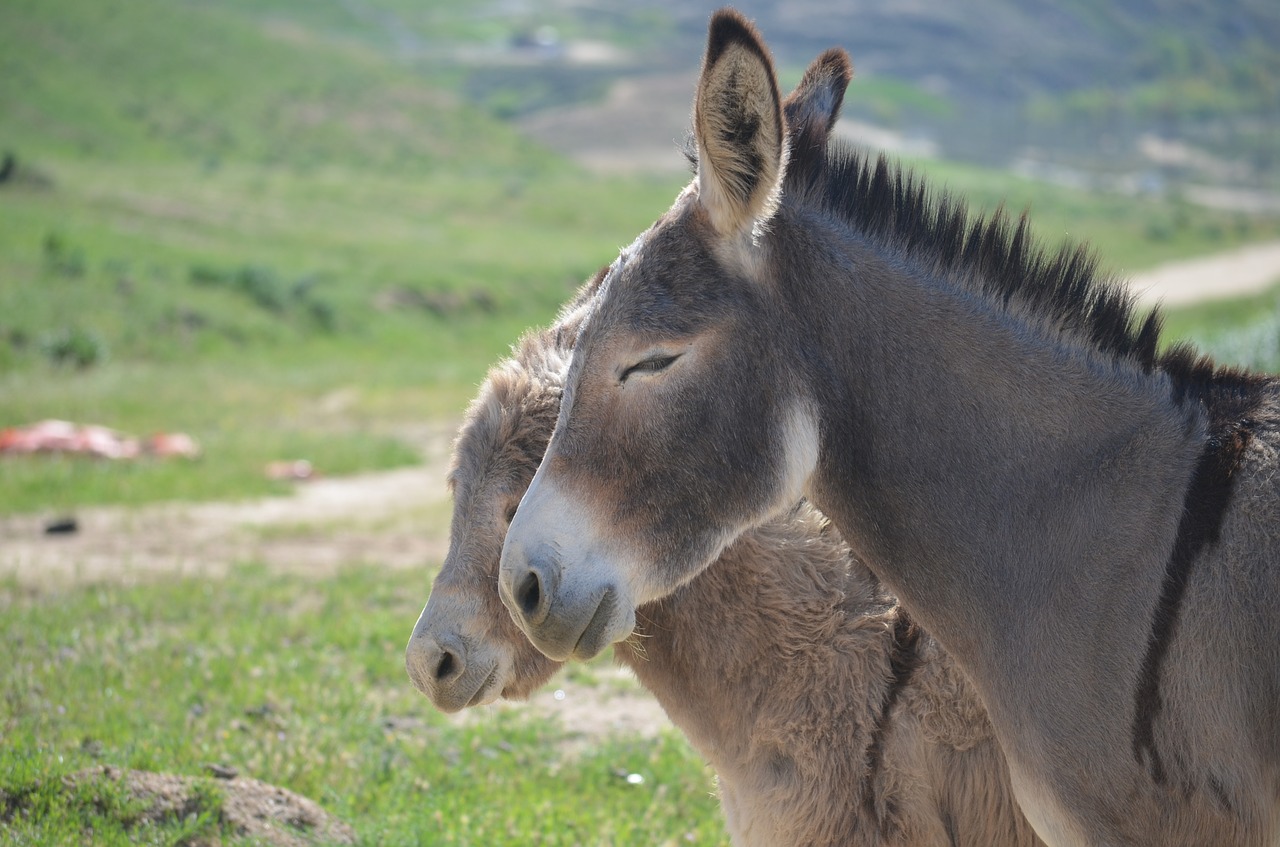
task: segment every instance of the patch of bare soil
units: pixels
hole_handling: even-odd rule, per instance
[[[309,847],[313,845],[347,845],[355,843],[355,834],[351,827],[332,816],[311,800],[288,790],[254,779],[237,776],[217,781],[212,792],[202,788],[207,782],[192,777],[100,766],[65,777],[63,784],[68,791],[109,782],[143,807],[137,819],[129,821],[130,827],[168,823],[209,814],[236,838],[246,838],[269,847]],[[186,842],[194,847],[216,847],[222,842],[216,837],[210,840],[198,839]]]
[[[1231,251],[1200,258],[1167,263],[1133,276],[1130,281],[1130,289],[1144,301],[1177,305],[1223,297],[1237,296],[1261,291],[1280,280],[1280,242],[1250,245]]]
[[[162,574],[222,576],[237,562],[254,561],[284,571],[326,576],[349,562],[375,562],[382,566],[404,568],[436,566],[447,549],[447,492],[444,481],[451,428],[441,428],[428,442],[425,464],[391,471],[300,482],[294,495],[239,502],[169,503],[136,508],[106,507],[77,510],[75,533],[48,535],[43,531],[48,515],[0,516],[0,574],[13,575],[21,585],[38,589],[85,582],[143,579]]]
[[[500,701],[490,706],[465,710],[456,714],[453,719],[461,723],[489,720],[496,713],[509,710],[530,711],[557,722],[568,735],[562,750],[572,752],[579,748],[585,749],[603,737],[636,736],[651,739],[674,728],[669,717],[655,699],[642,688],[628,669],[617,667],[599,671],[596,680],[578,681],[562,677],[554,679],[525,702]]]
[[[689,126],[693,92],[696,81],[696,68],[668,74],[657,74],[619,81],[610,90],[603,102],[567,106],[540,111],[520,120],[520,129],[531,137],[574,158],[588,168],[601,173],[677,173],[687,169],[679,150]]]

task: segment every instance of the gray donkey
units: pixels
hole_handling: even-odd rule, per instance
[[[805,504],[737,538],[715,564],[669,597],[639,609],[637,633],[614,648],[617,660],[632,670],[717,773],[720,798],[733,843],[739,847],[849,847],[860,845],[1019,847],[1040,844],[1013,799],[1005,762],[977,697],[950,660],[881,589],[817,512]],[[448,480],[455,499],[450,550],[406,651],[406,666],[416,686],[444,711],[530,694],[562,665],[537,652],[503,609],[496,587],[500,551],[510,514],[533,476],[554,426],[568,359],[562,330],[528,334],[511,358],[492,369],[459,432]]]
[[[1045,252],[1001,215],[973,221],[960,204],[898,169],[788,128],[767,48],[747,20],[727,9],[714,15],[695,99],[696,176],[672,207],[613,262],[581,323],[554,435],[505,539],[499,582],[502,599],[535,646],[554,658],[587,658],[634,631],[637,607],[676,592],[738,537],[807,497],[973,681],[1007,758],[1018,802],[1041,837],[1051,845],[1280,845],[1280,380],[1218,367],[1182,347],[1160,350],[1158,313],[1137,319],[1128,294],[1098,274],[1086,251]]]

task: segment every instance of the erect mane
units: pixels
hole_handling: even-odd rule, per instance
[[[938,275],[1050,330],[1102,353],[1134,364],[1147,373],[1158,371],[1169,375],[1176,400],[1200,402],[1220,416],[1245,403],[1252,390],[1272,377],[1233,366],[1220,366],[1188,342],[1179,342],[1160,352],[1163,317],[1157,306],[1140,315],[1135,299],[1121,280],[1099,272],[1096,256],[1086,244],[1067,245],[1049,252],[1032,237],[1025,213],[1014,224],[1001,207],[989,216],[971,216],[962,200],[945,191],[932,191],[920,176],[880,155],[874,161],[845,142],[831,141],[820,166],[803,168],[783,187],[823,206],[859,232],[886,246],[932,265]]]
[[[1085,245],[1067,245],[1049,252],[1033,238],[1025,213],[1014,222],[1001,208],[987,216],[971,215],[964,202],[950,193],[931,189],[921,176],[878,155],[874,160],[843,142],[832,142],[827,148],[825,166],[814,171],[821,176],[808,185],[789,185],[847,222],[855,231],[931,266],[939,276],[998,305],[1104,354],[1131,361],[1147,372],[1162,364],[1158,349],[1162,318],[1158,308],[1140,316],[1133,297],[1119,280],[1100,272],[1095,254]]]

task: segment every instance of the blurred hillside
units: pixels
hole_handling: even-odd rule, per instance
[[[325,476],[397,465],[419,459],[426,422],[458,414],[486,367],[529,325],[547,321],[575,287],[668,204],[680,179],[617,181],[590,176],[459,95],[448,82],[407,65],[347,17],[338,3],[266,4],[183,0],[17,0],[0,5],[0,428],[51,418],[103,424],[136,435],[175,430],[191,434],[205,449],[200,463],[102,463],[38,456],[0,460],[0,512],[115,502],[216,498],[288,490],[262,473],[269,461],[307,459]]]
[[[933,104],[864,110],[864,114],[930,134],[944,154],[1002,165],[1028,155],[1064,159],[1084,166],[1115,169],[1146,165],[1173,169],[1203,167],[1210,156],[1221,160],[1201,176],[1243,180],[1280,168],[1280,4],[1266,0],[955,0],[945,3],[879,0],[746,0],[739,7],[757,19],[783,63],[800,64],[834,41],[849,50],[863,78],[884,77],[904,83],[935,99]],[[696,44],[706,16],[683,3],[649,0],[647,4],[672,16],[684,40]],[[1191,151],[1166,149],[1162,158],[1147,136],[1195,147],[1206,153],[1198,163]]]
[[[324,13],[339,13],[343,5],[333,2],[252,3],[139,0],[135,2],[68,0],[13,0],[0,9],[0,134],[6,146],[101,160],[199,160],[212,171],[224,160],[301,168],[337,164],[400,172],[471,161],[490,167],[544,168],[550,157],[519,143],[512,132],[477,112],[460,107],[457,97],[402,67],[375,42],[361,42],[358,27],[346,28],[340,16],[328,21]]]
[[[49,502],[206,498],[263,490],[262,463],[303,456],[329,474],[412,461],[422,420],[457,414],[487,367],[526,327],[548,321],[573,289],[667,207],[688,173],[679,152],[711,3],[690,6],[659,0],[607,4],[545,0],[10,0],[0,5],[0,427],[51,417],[98,422],[141,435],[161,428],[188,430],[217,458],[192,471],[140,465],[126,472],[68,463],[0,462],[0,501],[22,509]],[[980,208],[1027,208],[1045,241],[1091,239],[1109,266],[1124,271],[1276,236],[1280,217],[1248,205],[1203,209],[1196,191],[1213,188],[1266,185],[1275,139],[1275,49],[1273,7],[1258,3],[1169,13],[1169,26],[1145,30],[1138,7],[1068,4],[1074,23],[1044,23],[1036,10],[970,0],[935,10],[904,3],[747,3],[776,51],[786,86],[820,48],[844,43],[860,67],[840,130],[872,146],[925,157],[916,163]],[[1219,79],[1206,99],[1212,120],[1150,122],[1141,97]],[[1103,81],[1135,142],[1080,119]],[[1249,137],[1240,127],[1259,129],[1263,152],[1251,159],[1224,152]],[[1190,155],[1190,165],[1151,165],[1139,140],[1169,155]]]
[[[371,333],[411,348],[425,329],[454,348],[469,329],[492,341],[551,313],[571,288],[663,207],[684,175],[676,144],[683,135],[710,2],[553,0],[11,0],[0,7],[0,224],[0,368],[44,351],[73,362],[96,362],[100,350],[162,358]],[[1183,229],[1217,240],[1256,237],[1240,203],[1227,219],[1198,228],[1186,207],[1207,189],[1274,184],[1280,132],[1280,5],[1259,0],[1213,3],[967,0],[948,4],[747,0],[740,5],[760,22],[789,86],[814,53],[834,43],[848,47],[858,68],[841,130],[868,144],[910,154],[979,161],[1080,189],[1115,188],[1173,204],[1107,215],[1134,223],[1155,250],[1118,253],[1122,265],[1204,250]],[[982,205],[1037,202],[1038,221],[1081,237],[1099,215],[993,173],[964,174],[931,165]],[[581,163],[606,172],[657,174],[604,180],[577,168]],[[1078,226],[1056,227],[1059,211]]]
[[[469,104],[444,81],[407,65],[343,16],[341,3],[254,3],[153,0],[18,0],[0,10],[0,368],[68,338],[68,358],[94,362],[94,344],[131,357],[175,359],[261,345],[285,346],[377,332],[383,341],[412,347],[428,329],[440,345],[464,344],[467,333],[513,338],[531,314],[548,315],[613,248],[609,245],[651,219],[656,204],[667,202],[677,181],[627,187],[628,195],[649,208],[584,206],[614,192],[614,185],[587,177],[551,151],[520,136],[509,124]]]
[[[225,156],[304,165],[350,156],[373,166],[449,160],[449,153],[468,148],[467,162],[514,162],[518,147],[488,149],[486,132],[460,101],[500,119],[519,118],[534,137],[558,149],[614,150],[618,161],[658,143],[668,150],[683,129],[708,15],[719,3],[666,0],[481,0],[469,3],[399,0],[184,0],[164,5],[15,0],[0,11],[0,113],[10,145],[29,139],[109,156],[128,146],[184,151],[215,163]],[[1280,189],[1280,5],[1268,0],[1187,0],[958,0],[942,4],[897,0],[744,0],[736,5],[759,22],[788,80],[818,52],[835,43],[849,50],[859,73],[846,105],[849,117],[889,135],[863,134],[864,139],[895,138],[898,149],[1023,170],[1031,175],[1093,187],[1120,186],[1155,193],[1199,183]]]
[[[1191,3],[1186,0],[956,0],[942,4],[894,0],[744,0],[736,5],[756,20],[790,80],[821,50],[836,44],[849,50],[859,71],[845,107],[848,116],[894,134],[899,148],[1002,167],[1015,166],[1033,175],[1073,184],[1159,193],[1198,183],[1280,188],[1280,6],[1266,0]],[[630,136],[667,144],[681,129],[709,15],[718,3],[639,0],[627,3],[562,0],[469,4],[470,39],[445,44],[411,14],[385,13],[380,19],[403,54],[454,68],[467,94],[500,114],[524,116],[544,141],[575,143],[593,151],[626,148]],[[594,100],[613,99],[614,109],[542,116],[549,109]],[[591,145],[596,132],[607,138],[607,145]],[[556,130],[567,117],[573,132]],[[861,133],[873,144],[884,135]],[[522,66],[516,80],[506,69]]]

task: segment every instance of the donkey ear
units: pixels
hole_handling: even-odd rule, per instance
[[[694,130],[698,151],[697,179],[700,202],[708,212],[714,227],[724,237],[750,230],[756,222],[766,220],[776,208],[786,158],[785,127],[774,68],[760,36],[751,23],[732,9],[721,9],[712,18],[694,106]]]
[[[787,127],[789,154],[786,175],[787,190],[803,190],[803,186],[819,182],[826,166],[826,149],[829,137],[838,119],[845,92],[853,74],[852,65],[846,52],[835,47],[820,55],[806,70],[798,86],[782,103]]]
[[[793,134],[801,128],[820,130],[824,137],[831,132],[837,122],[846,90],[853,76],[853,67],[848,55],[842,48],[832,48],[819,55],[806,70],[798,86],[784,101],[783,108],[788,129]]]

